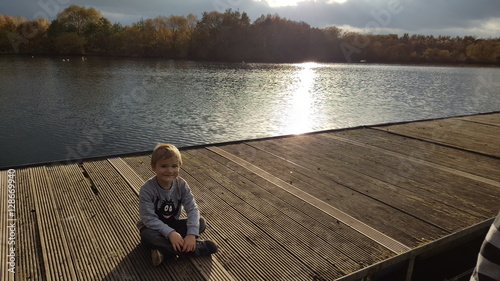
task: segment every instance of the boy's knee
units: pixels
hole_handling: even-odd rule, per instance
[[[199,234],[201,234],[205,231],[206,227],[206,220],[202,217],[200,217],[199,224]]]
[[[163,236],[160,232],[147,228],[143,228],[140,233],[141,241],[141,243],[148,247],[153,248],[155,248],[156,245],[160,245],[166,243],[164,242],[169,240]]]

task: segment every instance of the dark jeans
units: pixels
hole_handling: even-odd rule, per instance
[[[141,242],[145,246],[150,249],[158,249],[163,255],[168,256],[174,256],[182,254],[174,251],[172,246],[169,240],[159,232],[145,227],[140,230]],[[180,220],[175,220],[168,225],[173,228],[184,238],[187,234],[187,219],[182,219]],[[199,234],[201,234],[205,231],[206,227],[206,222],[204,218],[200,216],[199,230]]]

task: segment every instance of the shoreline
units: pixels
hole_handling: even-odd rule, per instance
[[[315,62],[321,64],[354,64],[377,65],[397,65],[406,66],[449,67],[475,67],[496,68],[500,67],[500,64],[496,63],[489,63],[445,62],[424,62],[406,61],[377,61],[355,62],[333,61],[316,61],[312,60],[308,61],[257,61],[245,60],[246,65],[254,63],[259,64],[297,64],[311,62]],[[91,55],[58,55],[36,54],[12,54],[0,53],[0,58],[7,57],[43,58],[52,58],[56,59],[71,58],[79,59],[83,57],[88,58],[97,58],[103,60],[159,60],[185,62],[190,62],[223,63],[241,63],[241,61],[213,60],[189,59],[179,59],[159,57],[124,56],[113,56]]]
[[[350,127],[334,129],[329,129],[303,133],[299,134],[293,134],[274,136],[252,139],[247,139],[216,143],[210,143],[187,146],[179,146],[180,150],[194,149],[209,146],[227,145],[243,143],[249,141],[256,141],[286,138],[293,137],[299,135],[311,135],[332,132],[339,132],[360,129],[360,128],[384,126],[423,122],[471,116],[476,116],[500,113],[500,110],[496,111],[472,114],[468,114],[444,117],[424,119],[406,121],[382,123],[370,125],[361,125]],[[151,154],[152,150],[126,152],[113,154],[99,155],[73,159],[69,159],[37,162],[18,164],[14,165],[0,166],[0,171],[12,169],[28,168],[46,165],[59,165],[79,163],[86,161],[96,161],[114,157],[126,157],[141,156]]]

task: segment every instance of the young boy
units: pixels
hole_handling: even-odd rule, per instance
[[[156,175],[150,179],[141,187],[139,195],[139,209],[140,221],[136,224],[140,230],[141,242],[151,250],[152,265],[157,266],[161,264],[164,256],[174,256],[188,254],[198,256],[216,253],[217,245],[213,242],[208,240],[204,241],[196,238],[206,229],[206,222],[200,215],[195,199],[186,181],[178,176],[182,162],[181,154],[175,146],[168,144],[158,144],[153,151],[151,159],[151,166]],[[187,214],[187,219],[179,219],[183,206]]]

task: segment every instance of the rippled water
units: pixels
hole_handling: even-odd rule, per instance
[[[67,61],[51,58],[17,58],[0,58],[0,167],[7,167],[21,164],[73,159],[151,150],[157,142],[170,142],[181,147],[187,146],[292,134],[331,129],[496,111],[500,111],[500,69],[494,68],[345,64],[242,64],[183,62],[155,60],[121,60],[90,58],[83,60],[74,57]]]

